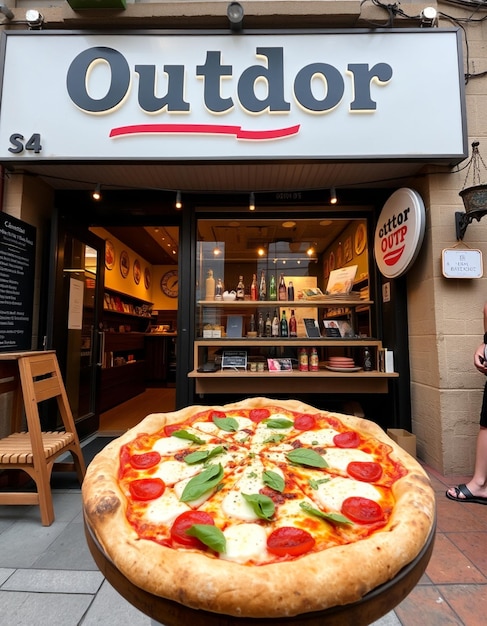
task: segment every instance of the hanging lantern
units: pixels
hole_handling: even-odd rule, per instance
[[[456,234],[457,240],[462,240],[469,224],[475,219],[479,221],[483,216],[487,214],[487,183],[481,183],[480,165],[487,171],[487,168],[479,152],[479,142],[472,142],[472,155],[467,167],[467,171],[463,187],[459,194],[462,198],[465,209],[465,213],[459,212],[455,212]],[[466,186],[471,174],[472,185],[468,187]]]

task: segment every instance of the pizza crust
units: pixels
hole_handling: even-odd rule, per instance
[[[253,398],[220,407],[194,406],[170,413],[150,415],[134,428],[106,446],[89,465],[82,489],[85,517],[105,553],[131,582],[149,592],[193,608],[240,617],[281,617],[316,611],[357,601],[374,588],[390,580],[419,554],[433,529],[435,516],[435,498],[427,475],[419,463],[389,438],[379,426],[367,420],[353,416],[326,412],[297,401],[278,401],[265,398]],[[221,410],[257,408],[270,405],[279,406],[294,411],[335,416],[351,428],[382,441],[393,449],[391,457],[401,462],[408,471],[407,475],[396,482],[393,487],[396,505],[386,529],[352,544],[336,546],[320,552],[305,555],[294,560],[259,566],[245,566],[190,550],[175,550],[144,539],[140,539],[125,517],[126,500],[118,485],[117,477],[120,447],[134,439],[138,434],[156,432],[166,425],[183,421],[195,413],[210,409]]]

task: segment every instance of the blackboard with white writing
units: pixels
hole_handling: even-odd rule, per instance
[[[32,336],[33,297],[34,287],[36,228],[18,219],[0,212],[0,352],[9,352],[31,350]]]

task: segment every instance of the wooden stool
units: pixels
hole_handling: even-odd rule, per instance
[[[4,365],[6,360],[17,366],[20,387],[15,388],[16,372],[12,369],[12,379],[0,384],[0,392],[15,391],[12,421],[13,430],[20,429],[19,408],[19,394],[23,399],[28,432],[13,432],[0,440],[0,469],[11,469],[23,470],[36,482],[37,493],[29,493],[18,491],[0,493],[0,504],[21,505],[39,504],[42,524],[49,527],[54,520],[54,514],[50,481],[52,471],[76,471],[81,486],[86,469],[74,422],[56,356],[54,351],[39,352],[8,353],[0,354],[0,362]],[[58,432],[41,432],[38,403],[52,398],[56,398],[64,429]],[[70,462],[55,462],[56,458],[69,451],[74,459]]]

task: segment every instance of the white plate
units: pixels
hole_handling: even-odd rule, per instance
[[[326,369],[336,372],[357,372],[363,369],[361,368],[363,367],[333,367],[335,366],[325,365]]]

